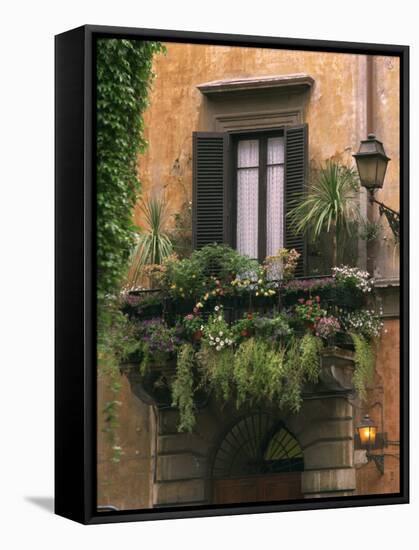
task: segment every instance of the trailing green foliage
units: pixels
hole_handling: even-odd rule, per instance
[[[162,45],[156,42],[115,39],[98,39],[97,48],[97,117],[96,121],[97,189],[97,286],[99,302],[106,294],[115,292],[127,268],[127,262],[134,243],[135,233],[131,215],[140,190],[140,185],[137,175],[137,166],[138,154],[144,151],[147,145],[144,134],[143,114],[149,103],[148,96],[153,75],[152,70],[153,54],[163,51]]]
[[[372,381],[374,373],[375,361],[375,354],[373,348],[373,344],[367,340],[364,336],[352,332],[351,335],[355,348],[354,362],[355,360],[355,369],[353,377],[353,381],[354,387],[361,399],[366,400],[366,385]]]
[[[117,398],[119,391],[119,364],[131,350],[126,347],[135,345],[123,330],[126,321],[116,309],[109,296],[116,293],[127,269],[127,263],[135,238],[132,214],[140,189],[136,166],[139,153],[145,150],[146,145],[142,115],[148,104],[148,95],[152,78],[152,62],[154,54],[163,50],[162,45],[156,42],[113,39],[106,38],[97,40],[96,73],[97,77],[96,98],[96,211],[98,330],[98,368],[107,377],[114,398],[104,405],[105,419],[114,454],[113,461],[118,462],[122,452],[116,433],[117,423],[117,414],[120,403]]]
[[[217,397],[221,400],[227,401],[230,397],[232,393],[232,388],[233,378],[232,367],[234,360],[234,353],[232,348],[226,348],[219,351],[215,351],[208,345],[204,345],[196,354],[197,361],[203,380],[203,384],[208,384],[208,387],[213,390]]]
[[[173,383],[172,390],[172,405],[179,407],[180,417],[180,422],[178,428],[179,431],[186,431],[191,432],[196,422],[194,411],[194,381],[193,377],[194,359],[195,352],[191,344],[184,344],[180,349],[178,354],[177,361],[176,377]]]
[[[283,384],[283,379],[284,371],[283,367],[285,354],[284,348],[275,349],[266,342],[260,339],[250,338],[240,345],[234,357],[233,372],[234,379],[237,391],[237,405],[238,407],[245,403],[251,404],[265,400],[271,401],[276,401],[280,397]]]
[[[306,333],[301,340],[299,344],[299,353],[302,372],[305,379],[310,382],[317,383],[320,371],[320,352],[323,346],[320,338],[310,333]]]

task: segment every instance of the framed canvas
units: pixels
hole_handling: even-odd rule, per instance
[[[408,132],[409,50],[406,46],[92,26],[84,26],[56,36],[56,513],[84,524],[405,503],[409,500],[408,373]]]

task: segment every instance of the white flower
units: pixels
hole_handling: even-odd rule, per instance
[[[217,343],[220,342],[220,338],[218,337],[216,337],[215,340]]]
[[[217,345],[216,348],[217,351],[220,351],[221,350],[221,346]]]
[[[218,318],[219,321],[222,321],[222,317],[221,314]]]
[[[209,335],[210,340],[214,340],[214,337],[211,335]]]
[[[220,346],[223,347],[224,345],[224,341],[220,341]]]
[[[223,333],[221,330],[219,333],[220,338],[222,335],[223,337]]]
[[[218,305],[214,307],[214,309],[217,313],[218,312],[220,308]]]

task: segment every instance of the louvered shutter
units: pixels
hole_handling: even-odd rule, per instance
[[[193,247],[197,250],[210,243],[229,243],[229,219],[227,206],[228,202],[227,176],[228,164],[228,135],[224,133],[206,132],[194,132],[193,137]]]
[[[285,247],[288,249],[296,249],[301,255],[296,269],[295,276],[299,277],[304,275],[306,270],[306,243],[303,234],[297,234],[291,226],[291,221],[288,213],[297,205],[305,190],[308,167],[308,127],[305,123],[304,125],[294,126],[286,128],[285,133],[285,216]]]

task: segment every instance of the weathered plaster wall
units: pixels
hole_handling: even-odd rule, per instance
[[[395,210],[399,212],[400,176],[400,114],[399,105],[400,97],[399,82],[400,78],[399,59],[391,57],[374,57],[374,87],[375,91],[373,105],[373,110],[376,136],[383,142],[387,154],[391,159],[388,165],[383,189],[377,192],[376,198]],[[372,247],[375,265],[375,277],[380,278],[399,278],[399,247],[395,244],[393,236],[386,219],[384,217],[380,220],[381,230],[379,241]],[[374,209],[375,219],[379,218],[377,208]]]
[[[385,472],[382,477],[373,463],[359,467],[356,474],[357,488],[357,494],[397,493],[399,489],[400,459],[399,461],[400,449],[398,443],[400,439],[400,375],[399,368],[400,342],[399,338],[400,324],[399,319],[389,319],[384,322],[384,331],[377,350],[376,372],[373,386],[368,395],[368,401],[364,410],[354,410],[356,423],[358,423],[362,415],[366,411],[377,424],[380,432],[384,431],[390,443],[383,451],[379,450],[373,451],[379,454],[385,452]],[[384,426],[382,426],[381,412],[379,406],[372,406],[377,402],[382,403],[384,415]]]
[[[122,510],[151,507],[152,459],[152,424],[153,420],[151,408],[138,399],[132,392],[126,376],[120,376],[121,391],[116,395],[109,390],[109,380],[103,375],[98,378],[98,424],[97,443],[98,447],[97,468],[98,477],[97,500],[98,505],[113,505]],[[108,434],[104,432],[105,425],[103,410],[106,402],[116,398],[122,403],[118,410],[118,427],[114,430],[118,437],[118,444],[122,447],[123,453],[119,463],[112,462],[113,453]]]
[[[206,99],[197,88],[198,84],[214,80],[252,76],[307,73],[316,80],[305,108],[305,120],[309,125],[311,162],[318,163],[331,158],[352,162],[352,154],[358,150],[360,140],[367,136],[366,57],[357,55],[179,44],[167,44],[167,55],[156,57],[154,69],[156,73],[150,104],[145,116],[146,136],[149,142],[148,152],[139,158],[138,165],[144,194],[165,194],[170,214],[178,212],[185,201],[191,199],[192,163],[192,132],[196,130],[210,130],[210,112]],[[110,503],[124,509],[148,507],[153,500],[150,489],[152,444],[150,408],[134,397],[126,380],[122,378],[120,425],[119,435],[124,454],[119,465],[111,464],[109,447],[99,425],[98,504]],[[396,58],[376,57],[374,61],[374,106],[373,117],[376,136],[384,142],[387,154],[391,157],[384,188],[377,197],[398,210],[399,194],[399,66]],[[385,430],[392,441],[399,441],[399,337],[397,320],[387,320],[386,325],[387,332],[381,341],[377,363],[377,376],[370,397],[371,404],[378,400],[383,402],[385,413]],[[356,471],[358,494],[398,491],[399,463],[396,457],[387,457],[385,477],[380,477],[372,463]],[[398,252],[394,245],[391,234],[384,219],[382,237],[372,248],[379,277],[398,277]],[[106,401],[106,384],[99,382],[99,407]],[[361,266],[366,260],[365,246],[362,242],[359,248]],[[136,224],[141,225],[141,214],[137,207],[135,218]],[[398,447],[394,445],[385,450],[389,453],[398,454]],[[374,418],[378,411],[374,409],[370,414]]]
[[[318,164],[329,158],[352,162],[352,154],[358,150],[360,140],[367,135],[366,118],[366,56],[343,54],[266,49],[167,43],[167,54],[156,57],[154,67],[156,76],[151,97],[151,104],[145,115],[146,135],[150,145],[147,153],[139,158],[138,165],[144,193],[165,193],[171,215],[178,212],[185,200],[191,199],[192,157],[192,132],[198,130],[211,130],[208,118],[208,101],[197,88],[198,84],[215,80],[252,76],[308,73],[315,81],[306,109],[305,118],[309,125],[311,162]],[[375,57],[374,62],[374,120],[376,136],[382,140],[391,159],[384,188],[380,193],[382,199],[397,209],[399,180],[399,67],[397,58]],[[385,221],[383,222],[383,237],[374,253],[377,259],[378,273],[383,277],[395,277],[398,270],[398,257]],[[134,219],[141,226],[141,214],[138,208]]]

